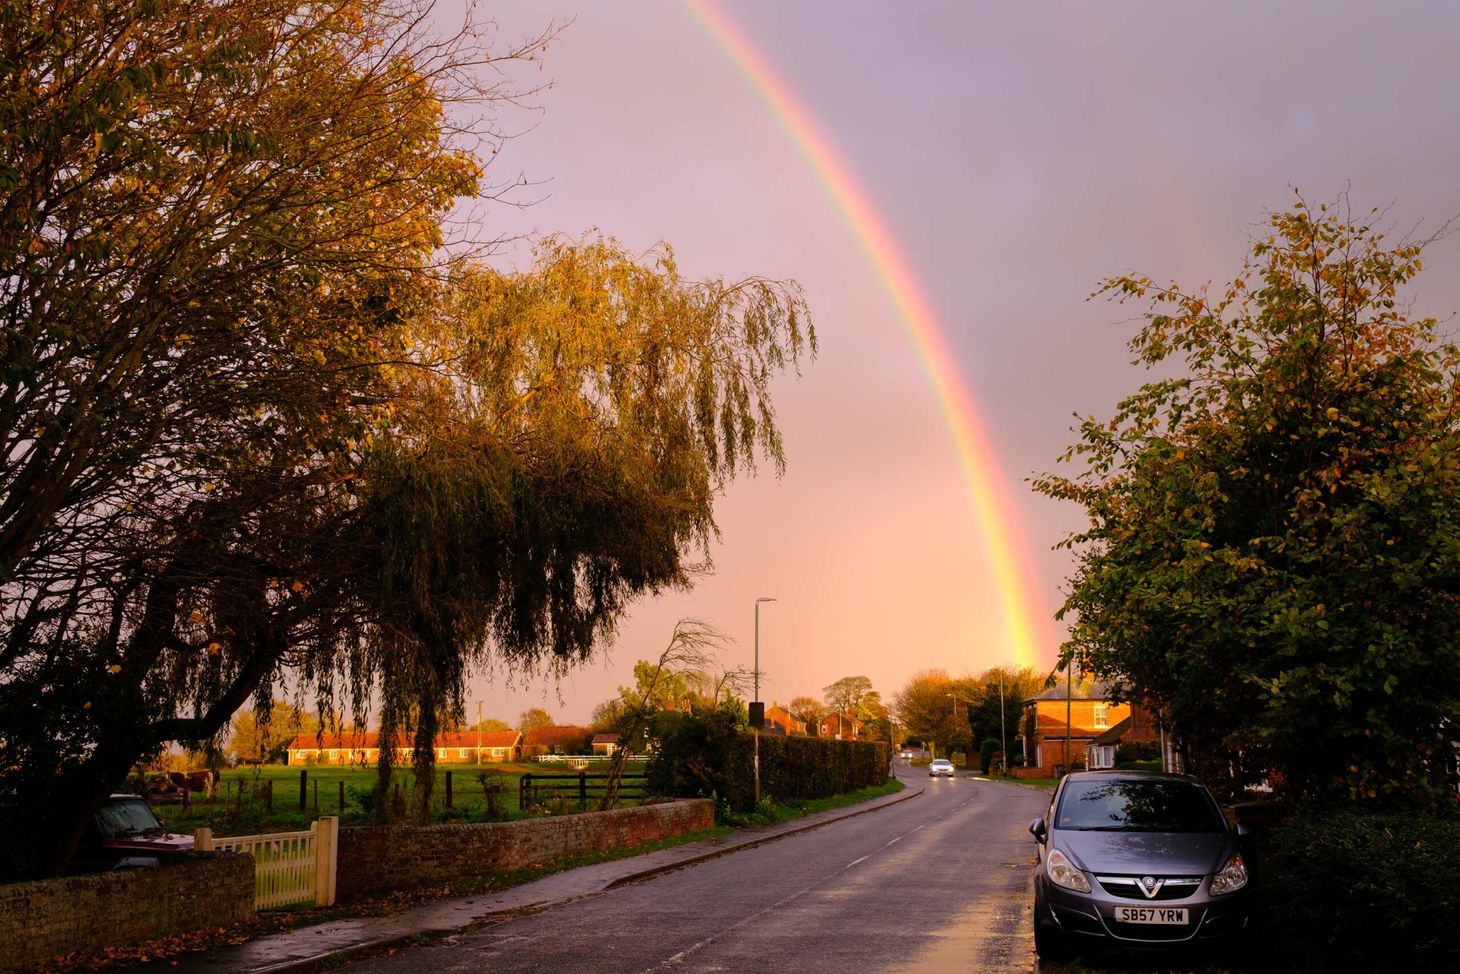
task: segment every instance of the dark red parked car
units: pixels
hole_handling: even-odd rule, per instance
[[[156,866],[163,857],[193,850],[195,842],[191,836],[168,833],[142,797],[134,794],[113,794],[101,805],[88,824],[70,868],[69,872],[92,872],[123,868]]]

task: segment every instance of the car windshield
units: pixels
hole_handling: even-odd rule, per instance
[[[99,810],[96,817],[98,828],[103,836],[111,838],[148,831],[161,831],[162,826],[145,802],[139,799],[130,800],[110,801]]]
[[[1095,780],[1069,781],[1062,794],[1056,819],[1056,827],[1061,829],[1166,832],[1211,832],[1224,830],[1224,823],[1203,789],[1198,785],[1186,782],[1163,780]]]

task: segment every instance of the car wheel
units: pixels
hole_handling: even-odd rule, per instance
[[[1036,916],[1034,924],[1034,940],[1035,952],[1040,959],[1048,961],[1062,961],[1070,959],[1074,954],[1064,936]]]

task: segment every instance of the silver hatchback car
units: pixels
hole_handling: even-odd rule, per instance
[[[1046,816],[1031,823],[1030,830],[1039,844],[1034,880],[1034,925],[1036,953],[1047,960],[1064,959],[1086,947],[1176,950],[1199,942],[1234,941],[1248,923],[1248,871],[1237,845],[1238,831],[1229,827],[1210,791],[1195,777],[1151,772],[1096,771],[1071,773],[1061,780]]]

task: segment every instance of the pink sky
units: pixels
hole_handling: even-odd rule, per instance
[[[1324,201],[1346,190],[1356,207],[1385,206],[1396,236],[1460,213],[1460,69],[1454,58],[1460,11],[1439,5],[1225,4],[1218,8],[1160,4],[722,2],[716,4],[786,82],[878,212],[939,321],[957,373],[976,399],[999,462],[987,470],[1011,496],[1036,579],[1030,600],[1048,630],[1039,659],[1052,665],[1060,629],[1052,622],[1071,557],[1050,548],[1080,523],[1080,511],[1033,495],[1026,479],[1053,468],[1075,413],[1103,415],[1144,378],[1123,349],[1139,310],[1085,300],[1102,276],[1133,269],[1192,285],[1232,276],[1265,212],[1287,206],[1293,185]],[[511,721],[531,705],[576,722],[629,681],[634,661],[657,656],[679,617],[702,618],[728,636],[722,667],[751,666],[754,599],[778,598],[761,609],[762,697],[784,701],[848,675],[866,675],[889,698],[917,671],[938,667],[956,675],[1014,661],[986,539],[980,531],[949,428],[895,305],[826,189],[753,87],[687,7],[667,2],[578,2],[495,3],[485,8],[509,40],[573,18],[542,64],[540,110],[503,119],[526,133],[508,143],[491,172],[543,181],[535,207],[481,209],[485,229],[501,235],[604,232],[637,249],[668,241],[690,276],[794,278],[804,286],[822,342],[821,358],[776,388],[789,472],[733,484],[716,508],[724,539],[713,549],[714,569],[693,590],[639,603],[613,645],[560,682],[497,673],[476,678],[470,708]],[[1457,306],[1460,250],[1453,238],[1434,246],[1415,292],[1420,312],[1447,315]],[[527,242],[499,255],[504,267],[527,263]]]

